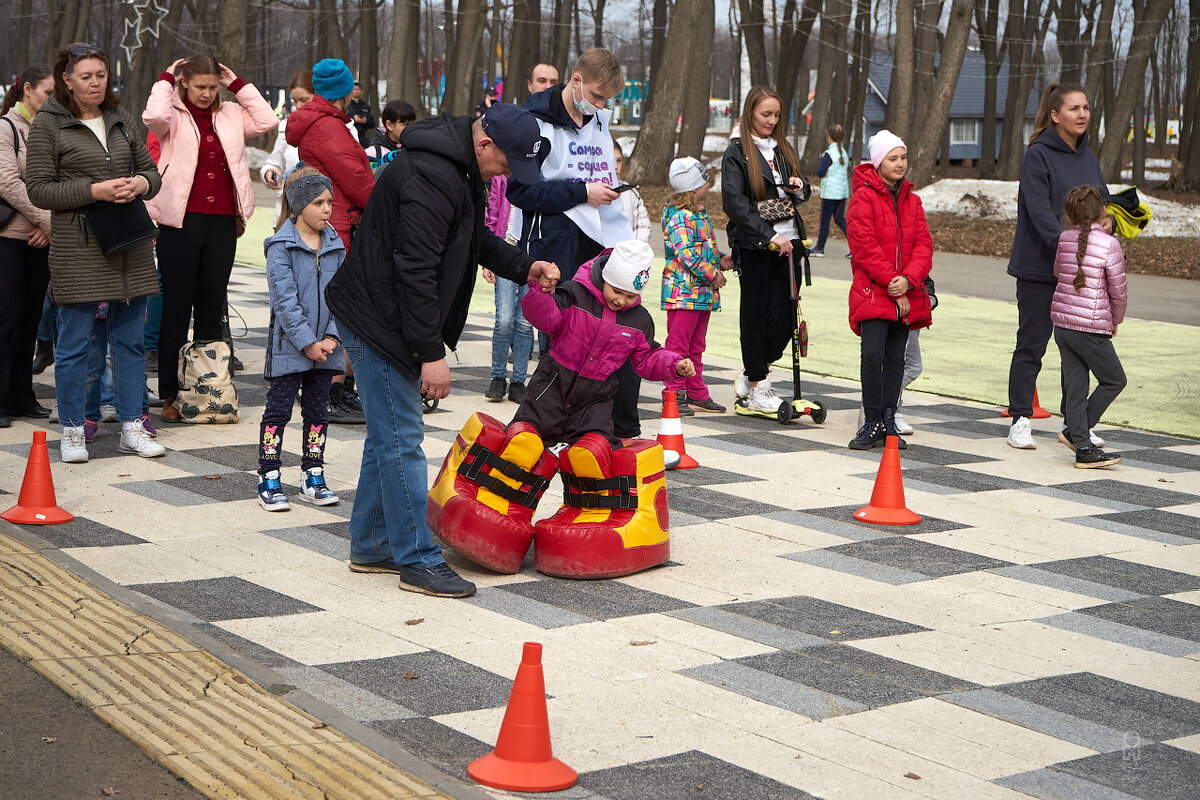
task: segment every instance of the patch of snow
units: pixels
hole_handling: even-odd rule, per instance
[[[270,154],[262,149],[251,147],[246,147],[246,158],[248,167],[252,173],[257,173],[266,162]]]
[[[1016,222],[1018,181],[944,179],[917,190],[927,213],[945,213],[994,221]],[[1154,237],[1170,237],[1199,238],[1200,234],[1196,221],[1198,208],[1157,197],[1141,190],[1138,195],[1151,207],[1152,219],[1142,235]],[[1109,185],[1110,191],[1116,192],[1128,187],[1123,185]]]
[[[1147,181],[1165,181],[1169,180],[1171,176],[1169,172],[1145,171],[1145,177]],[[1121,176],[1122,180],[1132,180],[1132,170],[1127,169],[1122,171]]]

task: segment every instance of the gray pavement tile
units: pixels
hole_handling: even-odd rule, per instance
[[[219,474],[236,470],[223,464],[217,463],[196,455],[196,451],[188,450],[168,450],[159,462],[195,475]]]
[[[59,549],[75,547],[102,547],[143,543],[145,540],[95,521],[76,515],[70,522],[55,525],[25,527],[54,547]]]
[[[761,450],[776,453],[788,453],[818,450],[832,450],[838,447],[826,443],[803,438],[793,434],[776,423],[777,430],[741,432],[704,437],[703,442],[706,446],[711,442],[720,441],[734,443],[744,447],[751,447]],[[762,419],[757,422],[767,422]]]
[[[927,428],[930,432],[943,433],[960,436],[971,439],[989,439],[1006,436],[1007,430],[1011,425],[1007,422],[999,423],[980,420],[953,420],[926,425],[922,423],[919,427],[923,430]],[[925,406],[914,410],[914,415],[919,416],[923,413]]]
[[[1081,611],[1061,614],[1035,620],[1054,627],[1175,657],[1183,657],[1200,653],[1200,642],[1193,641],[1144,629],[1098,617]],[[1109,605],[1097,608],[1111,608]],[[1151,619],[1152,624],[1158,620]],[[1192,615],[1196,612],[1193,606]]]
[[[709,520],[718,520],[785,510],[783,507],[744,498],[729,493],[716,491],[699,486],[675,486],[668,491],[671,505],[688,509],[688,513]]]
[[[1051,768],[1047,768],[994,779],[992,783],[1044,800],[1079,800],[1084,797],[1088,800],[1140,800],[1133,795],[1100,785],[1068,773],[1057,771]]]
[[[998,692],[1151,741],[1160,741],[1200,733],[1200,703],[1086,672],[1077,672],[993,687]]]
[[[819,549],[783,554],[779,557],[894,585],[899,585],[927,580],[929,576],[839,553],[832,549]]]
[[[1126,449],[1133,447],[1151,448],[1194,445],[1200,443],[1198,440],[1126,429],[1110,429],[1099,432],[1106,441],[1119,444]]]
[[[340,679],[317,667],[296,666],[292,667],[277,667],[276,671],[290,680],[299,689],[359,721],[370,722],[392,719],[405,719],[419,716],[410,709],[374,694],[360,687]]]
[[[923,468],[909,475],[909,480],[914,478],[924,483],[942,486],[973,493],[1014,489],[1025,489],[1038,485],[1029,482],[988,475],[979,472],[942,466]],[[910,450],[914,449],[911,445]]]
[[[116,488],[173,506],[182,507],[197,505],[208,501],[204,496],[169,483],[162,481],[133,481],[116,484]],[[183,480],[191,481],[200,480],[197,478],[188,478]]]
[[[202,621],[194,626],[205,634],[226,644],[240,655],[273,669],[301,666],[291,658],[238,635],[212,623]]]
[[[727,604],[717,608],[784,628],[836,641],[850,641],[926,631],[927,628],[847,606],[807,596],[786,597]]]
[[[1080,613],[1177,638],[1200,643],[1200,611],[1195,605],[1163,597],[1148,597],[1139,599],[1081,609]]]
[[[1108,517],[1119,517],[1125,514],[1160,513],[1169,513],[1156,510],[1121,512],[1117,514],[1068,518],[1063,521],[1128,536],[1135,537],[1171,546],[1183,546],[1195,544],[1195,538],[1127,523]],[[1194,518],[1185,517],[1184,520],[1191,520],[1194,525]],[[1200,530],[1195,536],[1200,539]]]
[[[857,521],[854,514],[868,503],[869,497],[862,503],[851,505],[803,509],[804,513],[840,522],[848,523],[856,527],[876,533],[901,535],[921,533],[937,533],[964,529],[972,526],[922,514],[922,521],[916,525],[904,526],[876,525]]]
[[[997,574],[1023,581],[1113,602],[1120,602],[1144,597],[1144,595],[1131,591],[1042,569],[1036,566],[1014,565],[992,570]]]
[[[318,530],[323,531],[343,539],[349,540],[351,538],[349,528],[350,524],[348,520],[339,522],[327,523],[310,526]]]
[[[743,696],[818,720],[864,710],[868,707],[862,703],[828,692],[802,685],[790,679],[734,662],[727,661],[680,670],[679,673],[718,687],[724,688]]]
[[[713,449],[738,455],[754,457],[772,455],[773,451],[765,450],[761,448],[740,444],[735,436],[731,438],[705,436],[692,439],[693,445],[700,445]]]
[[[668,485],[675,483],[697,486],[761,481],[765,479],[752,476],[704,466],[692,469],[675,469],[667,472]]]
[[[781,651],[735,659],[735,663],[775,675],[793,682],[874,708],[926,697],[978,688],[975,684],[842,644],[831,644],[799,650]]]
[[[944,466],[950,466],[958,464],[994,462],[998,460],[978,454],[932,447],[913,442],[910,436],[908,449],[901,453],[902,462],[911,460],[928,464]]]
[[[410,719],[397,719],[368,722],[367,726],[395,741],[404,749],[421,761],[431,764],[443,772],[473,784],[466,772],[467,764],[491,752],[494,746],[481,741],[431,719],[417,717]]]
[[[1010,424],[1001,417],[998,410],[994,408],[983,408],[970,405],[955,403],[937,403],[915,406],[905,406],[905,413],[938,415],[954,419],[975,420],[1001,420],[1003,424]]]
[[[759,515],[765,518],[842,537],[854,541],[868,541],[901,533],[902,529],[897,526],[890,526],[882,529],[878,526],[867,527],[854,521],[852,516],[853,511],[848,511],[843,518],[819,515],[809,511],[787,511],[775,512]],[[854,511],[859,509],[856,505]]]
[[[224,577],[211,579],[131,585],[127,587],[205,620],[212,621],[289,615],[324,610],[312,605],[237,577]]]
[[[1200,539],[1200,518],[1156,509],[1149,510],[1098,515],[1097,519],[1116,522],[1136,527],[1193,539]]]
[[[1139,744],[1137,735],[1121,729],[1116,729],[1094,722],[992,689],[976,690],[943,695],[939,698],[993,717],[1091,749],[1103,752],[1123,750]]]
[[[315,526],[300,526],[296,527],[261,531],[266,535],[294,544],[309,550],[331,558],[346,561],[349,557],[349,548],[345,540],[335,534],[321,530]]]
[[[1007,562],[911,538],[898,536],[862,542],[855,542],[827,548],[830,552],[934,578],[1008,566]]]
[[[684,526],[708,523],[708,519],[683,512],[671,509],[669,511],[669,522],[672,527],[680,527]]]
[[[830,640],[784,627],[718,608],[700,606],[665,613],[669,615],[715,630],[779,649],[797,649],[828,644]]]
[[[436,651],[424,651],[417,653],[383,658],[321,665],[321,669],[334,676],[414,711],[423,716],[427,716],[506,706],[513,683],[507,679],[463,661]]]
[[[205,502],[205,499],[223,502],[250,499],[255,498],[259,480],[258,476],[243,472],[227,472],[204,476],[198,476],[163,479],[156,481],[159,486],[175,488],[201,498],[198,502]],[[295,493],[297,487],[284,484],[284,491],[290,495]]]
[[[1036,568],[1118,588],[1144,595],[1161,595],[1200,589],[1200,576],[1158,568],[1108,556],[1099,555],[1033,564]]]
[[[1075,503],[1102,507],[1118,512],[1141,510],[1148,506],[1115,499],[1102,495],[1104,494],[1095,495],[1066,490],[1056,486],[1047,486],[1031,488],[1025,491],[1043,496]]]
[[[194,449],[186,451],[188,455],[221,465],[235,471],[244,472],[258,471],[259,446],[255,443],[243,444]],[[283,467],[293,467],[300,465],[300,457],[286,450],[281,453]],[[297,424],[283,434],[288,438],[301,437],[301,432]]]
[[[1100,754],[1053,765],[1051,769],[1071,774],[1111,788],[1126,792],[1136,797],[1157,800],[1197,800],[1200,796],[1200,754],[1158,743],[1154,743],[1126,751]]]
[[[580,581],[549,579],[501,585],[495,588],[523,597],[598,620],[670,611],[693,607],[691,603],[631,586],[618,580],[606,581]]]
[[[562,627],[593,622],[593,618],[569,611],[556,606],[496,588],[486,587],[478,590],[475,596],[466,599],[462,602],[474,605],[547,629]]]
[[[1176,451],[1157,449],[1140,449],[1129,451],[1121,451],[1123,459],[1122,463],[1133,467],[1166,474],[1177,474],[1191,472],[1200,469],[1200,457]]]
[[[246,383],[239,377],[235,383],[240,407],[262,407],[266,405],[267,389],[265,381],[256,384]],[[243,417],[244,421],[254,424],[257,420],[251,418],[247,419]]]
[[[1055,485],[1053,488],[1091,497],[1109,499],[1135,506],[1158,508],[1169,506],[1190,504],[1196,500],[1195,496],[1190,494],[1106,478],[1102,479]]]
[[[118,452],[119,429],[112,425],[102,425],[96,440],[87,445],[89,460],[94,461],[104,459],[134,457]],[[0,446],[1,451],[27,458],[30,450],[30,443],[19,443]],[[48,456],[51,464],[61,464],[59,440],[51,437],[47,443]],[[45,427],[50,434],[61,433],[61,426],[46,423],[38,427]],[[35,424],[44,423],[44,420],[22,420]]]
[[[807,793],[696,750],[674,755],[588,773],[580,776],[580,785],[597,792],[612,800],[644,800],[651,795],[657,800],[682,800],[700,797],[727,800],[738,798],[761,800],[805,800],[814,796]],[[648,787],[655,787],[648,793]]]

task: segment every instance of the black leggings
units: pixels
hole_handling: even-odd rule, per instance
[[[910,327],[901,321],[872,319],[861,322],[861,352],[860,375],[865,416],[869,420],[881,419],[884,409],[896,410],[898,403],[904,375],[905,353]]]
[[[181,229],[162,225],[157,242],[157,250],[163,297],[159,344],[159,395],[168,401],[178,394],[178,352],[187,341],[189,320],[192,320],[193,340],[217,340],[223,337],[222,319],[226,313],[226,293],[236,251],[236,220],[234,216],[187,213]]]
[[[788,258],[770,251],[738,248],[734,252],[740,272],[741,303],[739,313],[741,351],[745,374],[751,382],[757,382],[766,378],[771,364],[780,359],[792,336],[795,320],[792,308]]]
[[[36,335],[49,278],[48,261],[48,248],[32,248],[22,239],[0,237],[0,344],[0,414],[19,415],[32,409],[36,404],[32,381],[32,362]]]
[[[301,373],[291,373],[271,379],[260,429],[259,474],[281,469],[282,440],[284,429],[291,418],[296,396],[300,392],[304,437],[301,469],[323,466],[323,455],[327,432],[328,404],[332,379],[336,372],[326,369],[311,369]]]

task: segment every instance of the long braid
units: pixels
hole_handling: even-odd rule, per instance
[[[1082,185],[1069,190],[1064,197],[1064,209],[1068,222],[1079,229],[1076,255],[1077,271],[1072,283],[1077,293],[1085,287],[1086,279],[1083,263],[1087,248],[1091,225],[1103,219],[1105,208],[1098,189],[1089,185]]]
[[[1077,293],[1083,289],[1086,282],[1086,278],[1083,266],[1083,260],[1086,252],[1090,230],[1090,224],[1080,227],[1076,256],[1078,268],[1072,284]]]

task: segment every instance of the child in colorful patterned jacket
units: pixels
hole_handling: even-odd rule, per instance
[[[721,253],[715,238],[712,222],[703,204],[709,189],[709,174],[701,162],[691,157],[674,159],[669,168],[669,178],[674,194],[665,204],[662,219],[666,255],[660,305],[667,313],[667,348],[689,357],[695,367],[695,374],[687,378],[674,377],[665,381],[665,390],[675,390],[681,416],[693,416],[696,409],[716,413],[725,413],[726,408],[713,400],[702,378],[703,370],[702,361],[711,312],[720,310],[719,290],[727,281],[722,271],[734,268],[731,256]]]
[[[648,244],[635,240],[621,242],[580,267],[571,280],[560,283],[553,294],[530,290],[521,302],[527,320],[550,336],[550,353],[539,364],[513,422],[524,421],[533,425],[547,445],[575,442],[587,432],[603,434],[615,448],[622,443],[613,433],[612,398],[617,386],[614,373],[629,358],[636,373],[645,379],[663,381],[675,375],[687,377],[696,374],[691,360],[654,342],[653,320],[641,303],[640,293],[648,280],[654,254]]]

